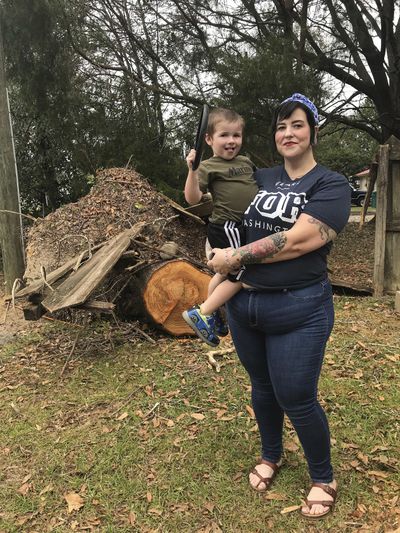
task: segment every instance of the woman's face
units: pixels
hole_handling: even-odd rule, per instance
[[[296,108],[288,118],[282,120],[278,119],[275,135],[275,141],[278,152],[286,159],[299,159],[311,149],[310,137],[311,131],[306,114],[301,108]]]

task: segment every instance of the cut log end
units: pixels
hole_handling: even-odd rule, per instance
[[[140,287],[145,314],[156,324],[167,332],[175,336],[186,335],[192,335],[193,331],[182,318],[182,312],[195,304],[203,302],[207,297],[208,284],[211,277],[184,260],[171,260],[150,267],[141,272],[136,282]],[[132,303],[136,306],[138,301]]]
[[[192,266],[188,263],[180,260],[168,262],[153,272],[147,283],[143,296],[144,302],[147,312],[157,324],[161,325],[166,331],[174,335],[178,335],[193,334],[192,330],[182,318],[182,312],[197,303],[201,303],[206,299],[208,284],[210,280],[210,276]]]

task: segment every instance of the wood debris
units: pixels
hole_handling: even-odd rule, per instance
[[[160,193],[146,180],[133,170],[113,168],[101,171],[91,192],[74,204],[65,205],[45,218],[36,221],[29,232],[27,250],[27,266],[24,278],[29,284],[14,294],[15,299],[27,298],[28,302],[23,306],[26,319],[37,319],[46,312],[54,313],[70,309],[84,309],[100,313],[116,313],[123,318],[139,318],[152,322],[173,335],[193,334],[181,317],[182,311],[205,298],[210,274],[207,270],[204,249],[206,234],[204,221]]]

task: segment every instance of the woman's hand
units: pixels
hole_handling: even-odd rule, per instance
[[[212,251],[213,255],[211,259],[207,262],[207,266],[215,272],[224,275],[239,270],[241,266],[240,261],[240,257],[234,248],[226,248],[222,249],[218,248],[214,248]]]

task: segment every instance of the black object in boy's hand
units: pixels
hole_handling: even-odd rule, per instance
[[[207,104],[204,104],[202,110],[199,121],[197,131],[195,142],[195,146],[194,147],[196,151],[196,155],[192,165],[192,169],[195,170],[197,169],[200,163],[202,155],[204,140],[208,122],[209,109]]]

